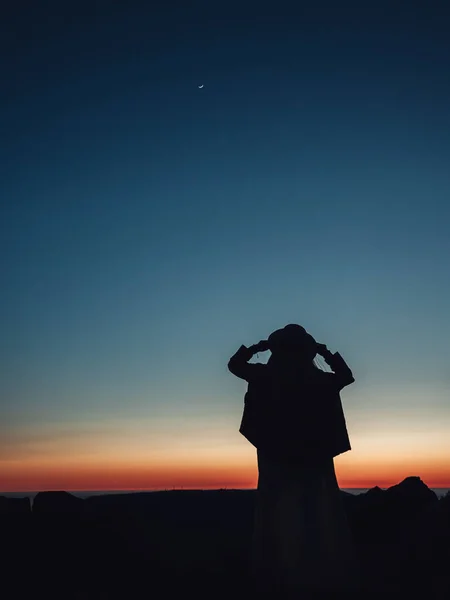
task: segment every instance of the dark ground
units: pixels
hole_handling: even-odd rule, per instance
[[[253,598],[248,588],[247,570],[255,495],[255,491],[172,491],[166,492],[95,496],[83,500],[65,492],[44,492],[37,495],[31,512],[29,500],[0,498],[0,527],[4,557],[2,561],[2,591],[9,590],[7,597],[18,599],[34,597],[44,598],[79,599],[177,598],[181,595],[198,598]],[[450,599],[450,495],[440,500],[419,478],[407,478],[400,484],[385,491],[376,488],[358,496],[342,492],[363,571],[365,588],[357,594],[357,598],[405,598]]]

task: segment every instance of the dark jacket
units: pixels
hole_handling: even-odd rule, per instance
[[[354,381],[352,373],[339,353],[329,354],[325,359],[334,372],[328,373],[314,367],[305,370],[288,370],[267,364],[252,364],[248,362],[254,353],[253,349],[242,346],[229,361],[228,368],[232,373],[248,382],[248,387],[244,403],[244,410],[240,428],[240,433],[259,450],[278,458],[297,460],[305,460],[316,457],[334,457],[351,449],[339,391]]]

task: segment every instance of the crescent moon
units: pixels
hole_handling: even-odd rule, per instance
[[[203,85],[199,85],[198,88],[201,89],[205,86],[202,84]]]

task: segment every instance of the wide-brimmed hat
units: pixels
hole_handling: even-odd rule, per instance
[[[295,324],[289,324],[284,327],[273,332],[268,339],[269,346],[271,350],[289,350],[287,349],[304,350],[312,353],[315,351],[317,344],[314,338],[302,326]]]

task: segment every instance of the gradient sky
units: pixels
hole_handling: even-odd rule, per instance
[[[339,351],[352,368],[357,382],[342,393],[353,450],[335,461],[341,487],[385,486],[417,474],[430,486],[450,486],[450,166],[450,18],[444,3],[371,3],[370,8],[334,3],[282,10],[282,3],[252,5],[187,2],[158,4],[130,1],[95,13],[90,5],[41,4],[9,9],[2,20],[1,145],[1,310],[0,491],[55,489],[147,489],[181,487],[252,487],[256,481],[255,449],[238,433],[246,384],[227,372],[227,360],[241,344],[251,345],[290,321],[300,323],[333,351]]]

